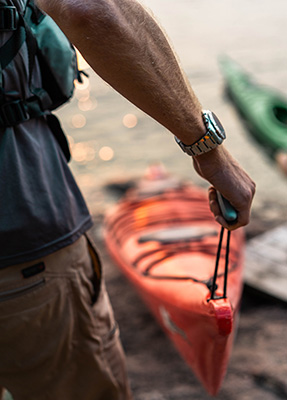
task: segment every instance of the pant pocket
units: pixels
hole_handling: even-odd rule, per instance
[[[92,305],[95,304],[98,298],[100,292],[102,276],[102,268],[100,259],[95,246],[91,237],[88,233],[84,233],[87,241],[89,254],[91,260],[92,266],[92,276],[91,281],[93,285],[93,289],[94,291],[92,297]]]
[[[0,291],[0,302],[11,300],[20,296],[21,296],[25,295],[34,290],[37,289],[42,286],[45,285],[45,278],[42,278],[25,285],[21,285],[21,286],[6,290]]]

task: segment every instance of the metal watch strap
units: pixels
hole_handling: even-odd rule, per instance
[[[216,147],[223,142],[224,138],[220,137],[215,130],[214,123],[211,123],[209,114],[211,114],[211,112],[207,110],[203,110],[202,115],[203,119],[206,129],[206,133],[196,142],[191,145],[186,145],[179,139],[175,135],[175,140],[184,152],[191,156],[196,156],[208,152]]]
[[[207,152],[218,146],[218,144],[207,132],[201,139],[192,145],[188,146],[183,144],[176,136],[175,139],[178,144],[184,152],[191,156],[196,156]]]

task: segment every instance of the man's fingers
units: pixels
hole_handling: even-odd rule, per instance
[[[212,187],[210,187],[208,191],[209,199],[209,204],[211,212],[213,213],[215,217],[220,216],[221,214],[219,204],[217,198],[216,190]]]
[[[245,210],[241,212],[240,212],[238,216],[238,222],[239,226],[244,226],[248,225],[250,219],[250,215],[249,210]]]

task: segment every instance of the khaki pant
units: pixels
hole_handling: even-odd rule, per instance
[[[0,270],[0,385],[8,389],[16,400],[124,400],[131,399],[127,380],[124,356],[119,337],[119,333],[105,288],[99,277],[100,273],[96,254],[84,235],[76,243],[39,260],[28,263],[20,264]]]

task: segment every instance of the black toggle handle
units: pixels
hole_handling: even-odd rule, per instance
[[[223,197],[219,191],[217,191],[217,197],[220,208],[222,215],[226,221],[230,224],[233,224],[237,222],[238,214],[236,210],[233,207],[228,200]]]

